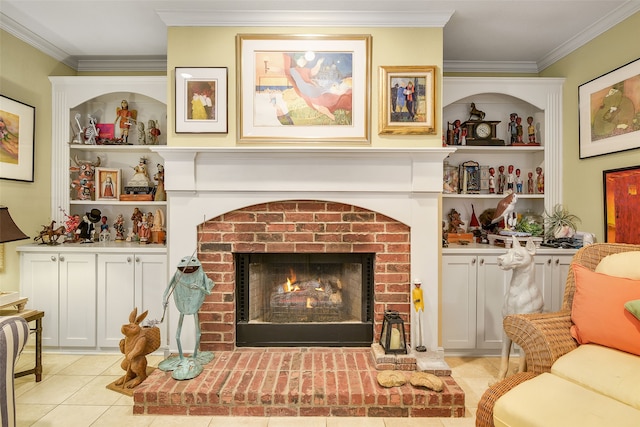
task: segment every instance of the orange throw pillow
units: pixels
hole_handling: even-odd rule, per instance
[[[572,308],[571,319],[574,324],[571,328],[571,334],[580,344],[593,343],[640,355],[640,321],[624,308],[627,301],[640,298],[640,280],[616,277],[593,272],[582,265],[572,264],[576,286]]]

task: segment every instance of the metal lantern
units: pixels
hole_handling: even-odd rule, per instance
[[[397,311],[387,310],[385,312],[380,339],[380,344],[383,348],[386,354],[407,354],[406,342],[404,326],[404,322]]]

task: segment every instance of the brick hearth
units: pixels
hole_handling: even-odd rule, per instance
[[[156,369],[134,392],[134,414],[248,416],[348,416],[391,417],[464,417],[465,394],[451,376],[442,376],[444,387],[442,393],[407,385],[401,387],[383,388],[376,381],[377,374],[371,349],[358,348],[241,348],[233,351],[216,352],[214,360],[206,366],[201,375],[190,381],[176,381],[167,373]],[[412,372],[405,372],[408,379]]]

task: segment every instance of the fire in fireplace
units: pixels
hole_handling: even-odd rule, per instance
[[[373,297],[374,253],[236,253],[237,346],[369,346],[373,338]]]

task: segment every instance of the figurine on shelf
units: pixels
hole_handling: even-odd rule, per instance
[[[536,167],[536,175],[537,173],[536,181],[536,185],[537,193],[539,194],[543,194],[544,192],[544,175],[541,167]]]
[[[131,218],[133,225],[132,234],[136,236],[139,234],[139,225],[142,221],[143,216],[144,216],[142,212],[136,207],[133,212]]]
[[[160,128],[159,130],[157,121],[153,120],[149,120],[148,123],[148,143],[152,145],[157,145],[159,142],[159,138],[158,138],[161,133]]]
[[[113,225],[116,235],[115,240],[118,241],[124,241],[124,235],[125,231],[124,222],[124,218],[122,214],[118,214],[116,220]]]
[[[456,119],[453,123],[453,130],[452,128],[453,136],[453,145],[460,145],[461,129],[461,121]]]
[[[79,225],[77,231],[76,231],[82,243],[93,243],[92,236],[95,231],[95,224],[99,222],[102,216],[100,210],[94,208],[83,216],[82,221]]]
[[[136,187],[141,186],[150,186],[150,180],[148,172],[145,158],[141,157],[139,160],[139,164],[131,168],[136,172],[128,183],[128,186]]]
[[[522,118],[517,116],[516,121],[516,131],[517,137],[516,135],[516,140],[519,144],[523,142],[523,131]]]
[[[146,145],[146,139],[145,126],[143,122],[141,121],[137,121],[137,129],[138,145]]]
[[[506,188],[512,192],[515,190],[514,186],[515,184],[514,167],[513,165],[509,165],[508,168],[508,173],[506,179]]]
[[[492,219],[491,224],[499,224],[502,220],[504,223],[504,229],[511,229],[515,226],[515,222],[512,214],[515,214],[515,207],[517,200],[517,196],[515,193],[511,193],[498,202],[497,206]]]
[[[110,235],[109,226],[107,222],[108,219],[107,216],[102,216],[101,221],[99,239],[100,242],[105,242],[109,241],[111,236]]]
[[[460,213],[453,208],[448,215],[449,222],[448,233],[464,233],[465,231],[462,226],[465,224],[460,217]]]
[[[528,132],[528,143],[536,143],[535,132],[535,127],[533,124],[533,120],[534,120],[532,116],[527,117],[528,128],[527,126]]]
[[[148,216],[143,215],[141,219],[138,224],[138,232],[139,240],[140,244],[148,244],[151,234],[150,224],[148,221]]]
[[[504,173],[505,170],[504,166],[500,165],[498,169],[499,173],[498,174],[498,194],[503,194],[504,192],[505,187],[506,183],[506,177]]]
[[[510,137],[510,143],[512,143],[516,142],[517,138],[517,124],[516,120],[518,116],[517,113],[511,113],[510,116],[510,120],[508,124],[508,128]]]
[[[484,120],[485,114],[485,112],[478,109],[476,107],[475,103],[471,103],[470,106],[470,112],[469,119],[467,120],[471,120],[474,116],[476,120]]]
[[[76,196],[75,200],[93,200],[94,196],[94,186],[95,168],[100,166],[101,160],[99,156],[95,162],[78,159],[77,154],[72,158],[76,166],[70,167],[70,172],[79,174],[76,178],[71,181],[71,186],[76,192]]]
[[[533,172],[528,172],[528,179],[527,183],[528,185],[527,189],[528,194],[533,194],[534,192],[534,187]]]
[[[521,171],[520,169],[516,169],[515,174],[516,193],[522,193],[523,191],[523,180],[521,176]]]
[[[120,121],[119,125],[121,133],[120,138],[124,144],[128,143],[129,130],[131,125],[131,122],[136,120],[137,116],[137,110],[129,110],[129,105],[127,100],[121,100],[121,107],[116,109],[116,118],[114,124],[118,123]]]
[[[489,169],[489,193],[494,194],[496,190],[495,174],[495,170],[492,166]]]
[[[164,166],[158,162],[157,166],[158,170],[154,176],[154,180],[158,181],[158,184],[155,190],[154,201],[166,201],[166,193],[164,187]]]

